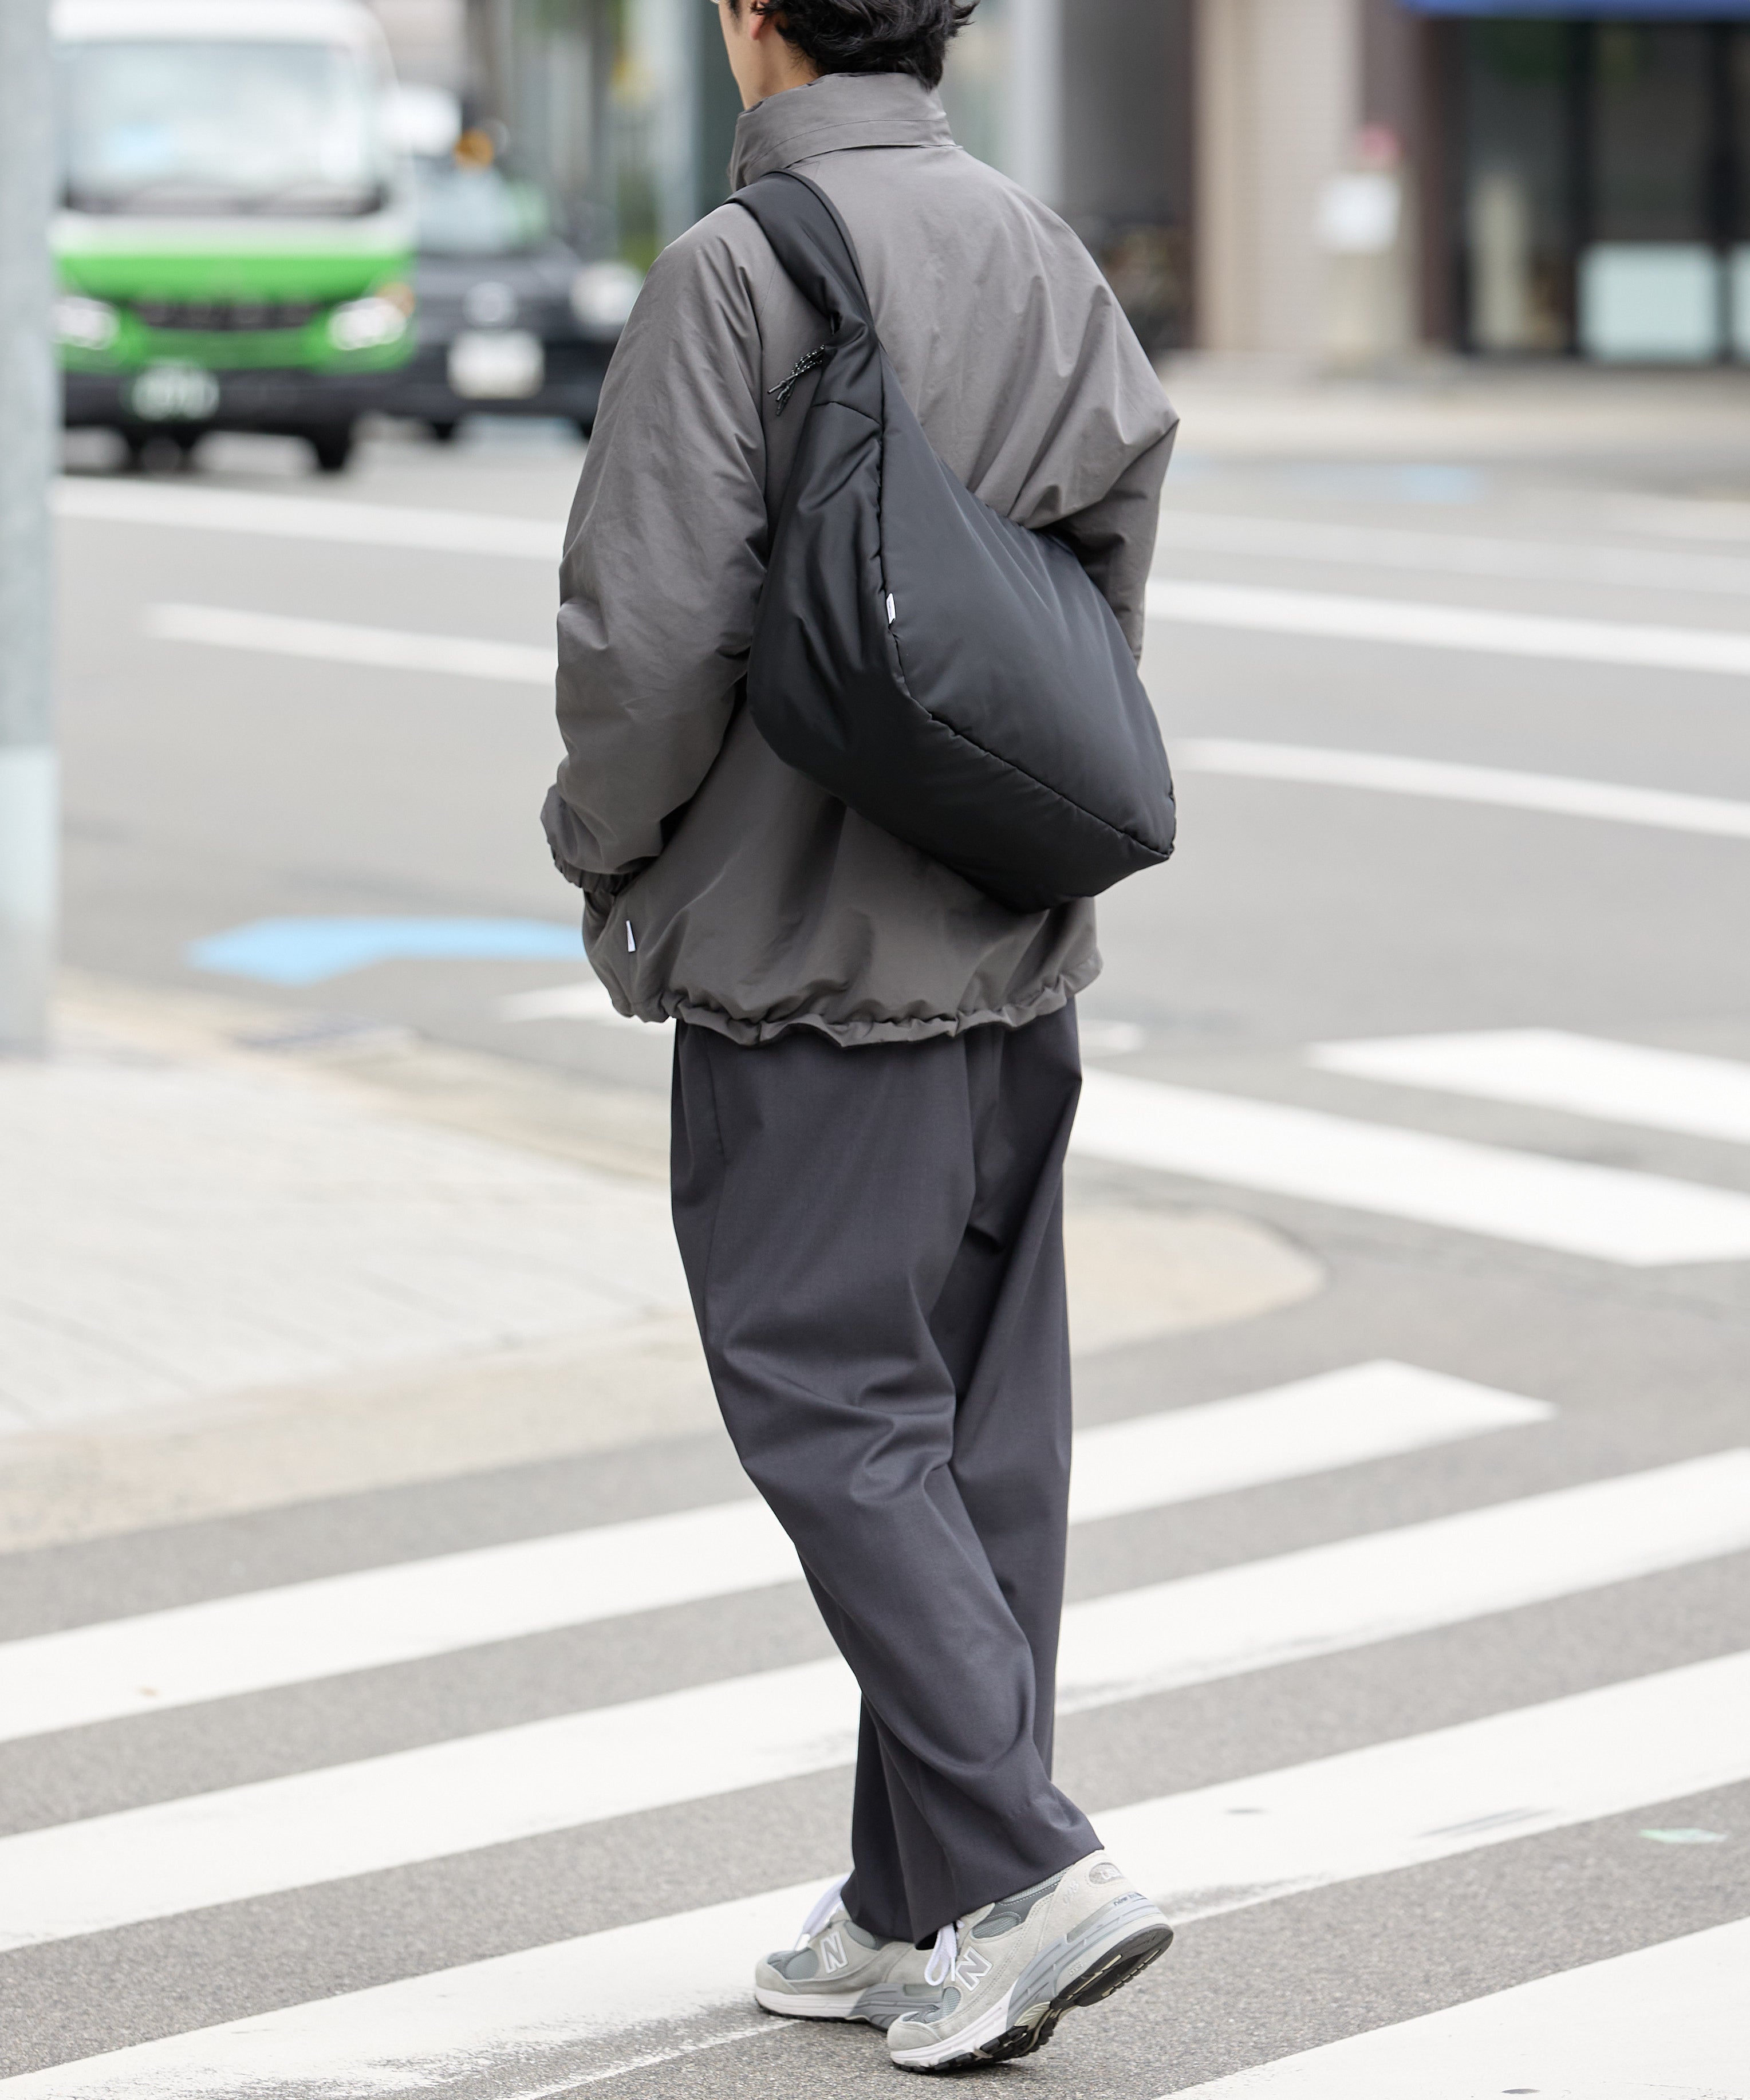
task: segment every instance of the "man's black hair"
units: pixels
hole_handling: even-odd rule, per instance
[[[941,83],[948,43],[974,12],[977,0],[745,0],[758,11],[769,14],[780,33],[821,74],[904,72],[932,90]],[[733,11],[738,15],[744,0],[729,0]]]

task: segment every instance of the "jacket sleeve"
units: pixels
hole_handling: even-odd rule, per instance
[[[1146,589],[1156,541],[1162,488],[1177,430],[1177,416],[1167,410],[1171,420],[1165,433],[1131,460],[1105,495],[1096,502],[1064,519],[1056,530],[1070,545],[1115,614],[1134,655],[1140,661],[1146,620]]]
[[[697,792],[723,743],[749,648],[766,552],[764,440],[759,406],[760,351],[748,267],[720,213],[701,223],[659,257],[612,360],[568,526],[561,572],[557,709],[566,755],[542,815],[559,871],[599,896],[659,854],[673,819]]]
[[[1146,588],[1157,537],[1160,501],[1179,418],[1115,295],[1080,240],[1054,214],[1029,200],[1041,291],[1036,303],[1041,371],[1049,379],[1051,399],[1032,404],[1031,426],[1038,448],[1008,513],[1026,526],[1051,530],[1069,545],[1113,611],[1133,653],[1140,660],[1146,616]]]

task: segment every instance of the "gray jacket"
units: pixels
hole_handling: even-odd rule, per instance
[[[585,890],[588,953],[619,1008],[652,1022],[677,1016],[751,1043],[805,1024],[846,1044],[925,1038],[995,1021],[1016,1025],[1058,1008],[1099,973],[1092,904],[1017,915],[857,815],[775,758],[739,701],[768,540],[814,382],[805,379],[779,417],[770,392],[822,336],[822,319],[793,289],[751,214],[730,204],[711,214],[658,258],[612,362],[567,530],[559,621],[558,717],[567,753],[543,815],[557,865]],[[731,174],[738,188],[776,168],[800,167],[827,193],[851,232],[884,346],[931,443],[969,489],[1025,527],[1058,526],[1072,541],[1139,651],[1160,492],[1176,419],[1117,304],[1081,242],[1044,206],[954,145],[938,99],[905,75],[833,76],[767,99],[740,119]]]

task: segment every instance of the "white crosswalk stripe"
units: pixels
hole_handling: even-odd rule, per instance
[[[1320,1044],[1308,1053],[1320,1068],[1392,1083],[1558,1110],[1576,1115],[1739,1143],[1750,1143],[1750,1064],[1617,1042],[1554,1030],[1523,1029]]]
[[[1102,1070],[1087,1073],[1071,1145],[1080,1154],[1374,1212],[1636,1267],[1750,1258],[1750,1194],[1487,1145],[1263,1100],[1248,1100]]]
[[[1099,1818],[1102,1839],[1126,1860],[1132,1875],[1180,1921],[1483,1848],[1750,1777],[1750,1656],[1735,1656],[1392,1743],[1109,1812]],[[535,2055],[743,2001],[749,1950],[785,1942],[823,1883],[784,1888],[147,2044],[95,2060],[0,2081],[0,2093],[23,2100],[161,2100],[198,2091],[319,2094],[368,2089],[371,2080],[439,2085],[454,2067],[527,2067]]]
[[[762,1502],[746,1500],[301,1583],[0,1644],[0,1740],[236,1695],[800,1579],[793,1549]],[[1267,1392],[1084,1430],[1076,1439],[1071,1515],[1076,1524],[1158,1507],[1548,1419],[1548,1405],[1407,1365],[1381,1361],[1317,1376]]]
[[[24,1833],[0,1841],[0,1948],[22,1946],[403,1865],[832,1768],[853,1756],[858,1703],[853,1679],[835,1658]],[[1060,1707],[1074,1712],[1366,1644],[1750,1549],[1750,1452],[1735,1451],[1077,1604],[1065,1613]]]
[[[1749,1921],[1741,1921],[1537,1980],[1412,2021],[1371,2032],[1194,2088],[1182,2089],[1178,2100],[1478,2100],[1501,2093],[1535,2093],[1563,2100],[1735,2100],[1750,2089]]]

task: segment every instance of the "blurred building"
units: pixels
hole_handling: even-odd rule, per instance
[[[1062,210],[1101,260],[1148,344],[1342,366],[1378,364],[1429,344],[1497,357],[1577,356],[1654,364],[1750,360],[1750,0],[1682,5],[1664,0],[985,0],[954,46],[945,92],[960,140]],[[699,0],[375,0],[407,76],[461,88],[502,131],[512,161],[549,191],[561,223],[584,252],[642,262],[726,193],[725,169],[738,105],[712,10]]]
[[[1417,135],[1432,188],[1428,231],[1434,262],[1425,306],[1428,330],[1477,351],[1523,355],[1572,351],[1602,360],[1682,364],[1750,359],[1750,4],[1544,7],[1480,15],[1437,0],[1422,0],[1422,128]]]

